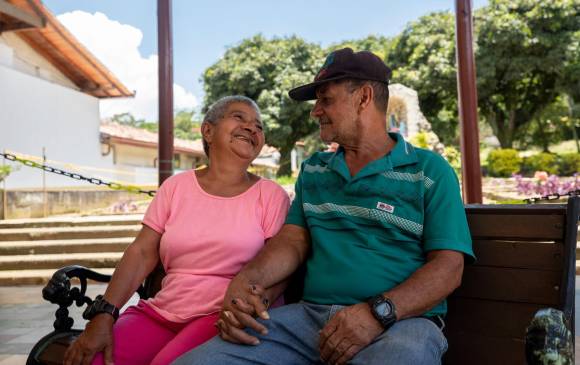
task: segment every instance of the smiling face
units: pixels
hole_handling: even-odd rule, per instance
[[[233,154],[239,158],[250,162],[256,158],[260,152],[265,142],[263,127],[258,113],[253,107],[242,102],[234,102],[229,105],[226,110],[223,117],[216,124],[205,123],[202,129],[203,134],[210,147],[210,156],[224,153]]]
[[[321,86],[316,90],[317,99],[311,112],[311,116],[319,121],[320,129],[320,137],[325,143],[336,142],[340,144],[344,143],[357,134],[357,123],[358,117],[353,97],[353,93],[348,90],[347,83],[328,83]]]

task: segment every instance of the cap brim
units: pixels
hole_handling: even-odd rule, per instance
[[[311,83],[297,87],[289,91],[289,95],[291,99],[298,101],[316,100],[316,89],[323,84],[329,82],[349,77],[348,75],[342,75],[322,80]]]

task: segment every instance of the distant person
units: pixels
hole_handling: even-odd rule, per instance
[[[205,116],[201,129],[205,151],[209,159],[208,167],[200,170],[191,170],[175,175],[163,183],[149,207],[143,220],[143,228],[135,240],[126,250],[116,269],[104,295],[90,307],[92,317],[85,330],[66,352],[64,364],[100,364],[131,365],[168,364],[185,352],[203,343],[218,333],[215,324],[227,288],[231,280],[247,262],[255,256],[265,244],[282,227],[289,205],[289,199],[285,191],[275,183],[247,172],[250,164],[259,154],[264,144],[264,134],[259,108],[251,99],[241,96],[230,96],[221,99],[212,105]],[[124,305],[160,260],[166,272],[160,292],[148,300],[141,300],[118,317],[120,308]],[[272,288],[279,295],[281,288]]]
[[[379,57],[369,52],[357,52],[345,48],[331,53],[312,83],[290,90],[290,97],[299,101],[316,99],[311,115],[319,121],[321,138],[325,143],[336,142],[339,146],[335,152],[318,152],[304,162],[295,187],[296,195],[284,226],[261,252],[230,282],[218,324],[221,335],[179,358],[175,365],[238,364],[389,364],[402,365],[439,364],[448,346],[442,331],[447,310],[445,298],[460,285],[465,259],[473,259],[472,244],[456,175],[448,163],[438,154],[409,145],[398,133],[387,133],[386,113],[390,70]],[[265,289],[286,281],[303,264],[307,264],[302,301],[266,311],[273,294]]]

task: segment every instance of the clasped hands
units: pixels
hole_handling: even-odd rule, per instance
[[[344,364],[370,343],[383,332],[382,326],[373,316],[368,305],[363,302],[344,308],[331,318],[320,332],[319,345],[320,357],[326,364]],[[240,286],[232,285],[225,294],[224,303],[219,319],[216,323],[220,337],[224,340],[238,344],[257,345],[261,342],[258,338],[247,333],[244,329],[249,328],[263,335],[268,335],[268,329],[255,319],[260,318],[265,320],[269,319],[268,309],[273,298],[268,298],[266,291],[262,286],[254,284],[248,284]]]

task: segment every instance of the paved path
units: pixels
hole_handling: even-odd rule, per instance
[[[0,365],[22,365],[26,363],[27,355],[38,340],[53,330],[54,314],[56,306],[44,301],[41,296],[42,286],[21,286],[19,287],[0,287]],[[80,308],[75,307],[71,310],[71,316],[75,322],[74,328],[83,328],[86,321],[82,318]],[[106,287],[104,284],[93,284],[88,286],[88,293],[91,298],[103,293]],[[138,299],[136,295],[130,300],[129,304],[135,303]]]
[[[24,286],[20,287],[0,287],[0,365],[25,365],[27,355],[35,343],[43,336],[52,331],[52,324],[54,320],[55,306],[45,302],[41,297],[41,286]],[[580,283],[577,276],[576,285],[576,331],[578,335],[580,319]],[[93,285],[89,286],[89,296],[93,298],[97,295],[103,293],[106,285]],[[84,327],[84,321],[79,310],[75,311],[71,310],[71,315],[75,321],[75,328]],[[576,337],[576,354],[580,349],[580,337]],[[129,304],[135,303],[139,299],[135,296],[130,300]],[[580,358],[576,363],[580,365]]]

